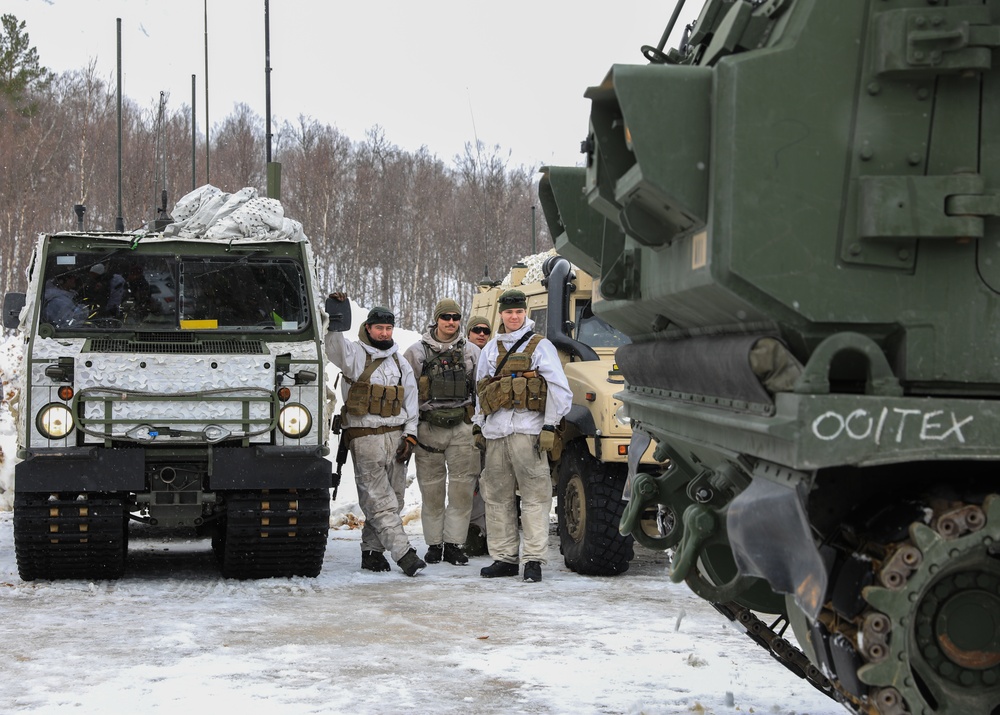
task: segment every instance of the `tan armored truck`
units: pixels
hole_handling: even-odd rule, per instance
[[[622,496],[626,477],[631,428],[620,401],[613,396],[625,386],[615,363],[615,351],[630,339],[595,315],[591,308],[593,282],[590,275],[572,266],[568,260],[552,253],[529,257],[515,266],[502,282],[481,284],[470,315],[487,317],[495,333],[501,325],[496,299],[505,290],[515,287],[526,294],[528,317],[535,322],[535,331],[550,339],[558,348],[573,396],[573,406],[562,427],[562,448],[552,452],[551,463],[561,549],[567,567],[584,575],[615,575],[626,571],[633,556],[633,536],[622,536],[617,528],[625,505]]]

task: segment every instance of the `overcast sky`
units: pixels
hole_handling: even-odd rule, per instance
[[[448,163],[473,138],[512,151],[514,165],[578,165],[579,143],[586,136],[590,102],[582,97],[587,87],[599,83],[613,63],[645,63],[639,47],[657,43],[673,10],[674,0],[452,0],[344,2],[340,0],[270,0],[271,117],[295,121],[301,114],[335,126],[353,140],[362,140],[367,129],[379,124],[391,142],[411,151],[424,145]],[[191,74],[196,75],[195,111],[200,132],[205,130],[205,0],[0,0],[0,10],[22,19],[43,64],[56,72],[85,68],[93,58],[99,77],[116,84],[116,18],[122,18],[123,93],[143,107],[155,108],[161,91],[169,92],[169,108],[176,110],[191,103]],[[264,0],[207,0],[209,60],[209,110],[213,125],[232,112],[235,103],[245,102],[262,118],[265,114]],[[702,6],[701,0],[687,0],[682,20],[690,20]],[[684,22],[680,22],[669,45],[676,45]]]

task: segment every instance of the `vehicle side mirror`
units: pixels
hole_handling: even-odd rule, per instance
[[[20,322],[19,315],[26,303],[26,293],[7,293],[4,297],[2,312],[2,323],[4,328],[15,329],[19,327]]]
[[[349,298],[342,301],[331,296],[326,299],[325,309],[329,317],[329,325],[328,330],[334,332],[343,332],[347,331],[351,328],[352,314]]]

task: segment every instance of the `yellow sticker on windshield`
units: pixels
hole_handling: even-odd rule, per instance
[[[218,319],[188,320],[181,319],[180,322],[180,328],[183,330],[195,330],[218,329]]]

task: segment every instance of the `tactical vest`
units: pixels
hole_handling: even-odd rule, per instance
[[[394,352],[392,356],[400,373],[399,384],[395,386],[370,383],[370,378],[375,369],[387,358],[383,357],[373,360],[370,354],[366,354],[366,363],[363,371],[355,381],[344,375],[344,379],[350,384],[344,408],[351,416],[377,415],[384,417],[397,416],[401,413],[405,389],[402,385],[402,372],[397,355]]]
[[[531,357],[535,349],[542,339],[541,335],[533,334],[522,351],[508,354],[507,350],[503,343],[498,340],[498,350],[497,363],[500,367],[494,376],[478,380],[477,389],[481,409],[485,417],[501,409],[526,409],[532,411],[544,412],[547,392],[547,382],[537,371],[531,369]]]
[[[464,340],[459,340],[451,349],[436,353],[429,360],[425,359],[418,382],[418,393],[420,401],[464,401],[471,395],[470,376],[466,369],[465,361]],[[433,348],[424,342],[425,357],[433,352]]]

